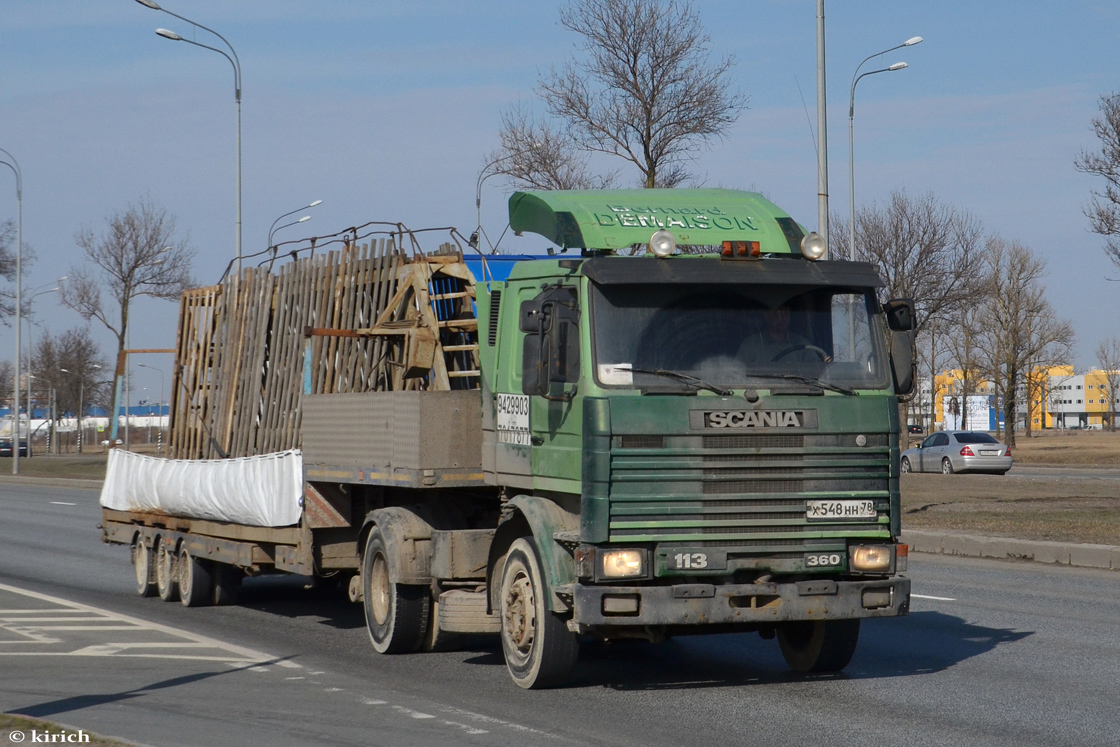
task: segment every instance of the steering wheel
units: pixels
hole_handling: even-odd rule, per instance
[[[821,362],[826,362],[830,360],[830,355],[823,349],[817,346],[810,344],[799,344],[787,348],[781,351],[774,356],[770,361],[775,362],[795,352],[806,350],[813,352],[820,358]]]

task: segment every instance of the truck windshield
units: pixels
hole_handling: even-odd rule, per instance
[[[696,389],[685,380],[653,373],[666,370],[690,376],[716,387],[730,388],[789,386],[787,378],[800,377],[844,388],[881,389],[889,384],[883,328],[873,311],[876,307],[873,290],[754,285],[733,289],[694,285],[592,285],[592,333],[597,382],[602,386],[673,392]]]

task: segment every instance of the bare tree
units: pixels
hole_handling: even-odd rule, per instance
[[[948,332],[945,336],[947,349],[953,364],[961,370],[961,385],[959,396],[961,411],[961,428],[967,428],[970,419],[969,408],[969,396],[977,392],[980,384],[988,378],[989,372],[984,362],[978,339],[978,331],[973,322],[970,308],[960,306],[955,310],[948,326]]]
[[[0,277],[12,284],[16,278],[16,251],[17,231],[14,221],[9,220],[0,223]],[[15,307],[15,295],[14,288],[0,288],[0,320],[7,325],[9,316],[14,315]],[[22,270],[25,277],[34,261],[35,252],[25,239],[22,248]],[[25,308],[25,314],[30,299],[25,296],[23,300]]]
[[[588,165],[589,155],[565,131],[554,129],[548,120],[534,121],[531,111],[519,105],[503,114],[500,134],[501,144],[499,149],[488,155],[488,162],[494,166],[493,173],[504,174],[513,183],[522,188],[545,190],[605,189],[611,187],[617,177],[617,172],[601,176],[591,172]]]
[[[1100,98],[1100,115],[1092,120],[1092,127],[1102,145],[1099,152],[1082,151],[1074,165],[1080,171],[1106,179],[1103,191],[1093,191],[1094,200],[1084,209],[1093,231],[1105,237],[1105,252],[1115,265],[1120,266],[1120,93],[1114,93]]]
[[[1072,324],[1056,318],[1052,307],[1045,297],[1045,264],[1024,245],[992,236],[987,242],[982,256],[987,267],[988,291],[986,300],[974,316],[981,333],[981,343],[993,374],[997,397],[1002,396],[1007,443],[1014,445],[1020,398],[1028,403],[1041,397],[1042,381],[1032,373],[1068,360],[1075,336]],[[1029,438],[1033,432],[1030,416],[1025,418],[1025,436]]]
[[[13,396],[14,366],[9,360],[0,360],[0,402],[9,402]]]
[[[853,258],[875,264],[886,285],[883,293],[889,298],[912,298],[915,304],[917,334],[921,335],[936,322],[941,331],[949,330],[958,310],[976,301],[983,287],[982,263],[977,250],[982,246],[982,228],[980,222],[969,213],[944,204],[931,194],[912,199],[905,191],[895,191],[886,205],[873,204],[858,211],[856,221],[856,251]],[[837,229],[832,233],[840,256],[853,256],[847,249],[846,221],[834,218]],[[934,386],[936,350],[931,344],[931,396],[936,395]],[[909,402],[901,404],[900,423],[908,422]]]
[[[1105,412],[1110,431],[1116,431],[1117,392],[1120,388],[1120,340],[1115,335],[1100,342],[1096,350],[1097,360],[1104,374],[1107,390],[1107,400],[1108,406]]]
[[[83,398],[86,402],[101,398],[101,390],[107,388],[106,380],[110,372],[99,345],[93,339],[87,326],[68,330],[56,336],[47,333],[37,341],[31,363],[31,371],[36,378],[41,380],[54,390],[59,414],[76,413],[81,409]]]
[[[983,244],[983,231],[980,221],[967,212],[945,204],[931,193],[914,199],[904,191],[895,191],[883,207],[877,203],[859,210],[856,219],[856,259],[874,263],[886,283],[886,296],[912,298],[916,304],[916,328],[921,333],[932,318],[948,322],[962,306],[975,303],[984,289],[983,264],[979,250]],[[847,230],[836,230],[835,237],[836,248],[848,257]],[[833,217],[833,221],[845,227],[843,219]]]
[[[535,124],[515,110],[503,118],[501,153],[516,163],[518,152],[534,152],[533,143],[559,145],[560,166],[548,166],[534,158],[542,170],[527,178],[525,169],[510,168],[508,174],[514,182],[527,187],[550,183],[549,172],[569,172],[574,162],[577,174],[586,167],[577,150],[622,158],[638,168],[641,187],[674,187],[693,177],[684,166],[700,148],[726,133],[748,102],[745,95],[730,90],[729,72],[735,61],[730,56],[710,61],[710,41],[692,5],[685,0],[575,0],[560,13],[561,25],[579,36],[578,53],[559,69],[553,69],[537,83],[536,92],[559,127],[546,122]],[[539,154],[546,155],[551,148],[543,146]]]
[[[75,241],[85,255],[88,265],[69,271],[70,280],[60,291],[61,302],[79,312],[84,320],[96,319],[116,336],[118,358],[126,348],[130,308],[133,299],[144,296],[176,301],[183,291],[191,286],[190,268],[194,253],[187,238],[176,238],[176,219],[163,208],[143,197],[139,202],[108,216],[106,233],[98,235],[86,227],[75,233]],[[118,412],[119,403],[114,389],[112,412]],[[103,300],[103,290],[112,303],[108,304]]]

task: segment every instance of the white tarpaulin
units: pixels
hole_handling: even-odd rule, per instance
[[[114,448],[110,453],[100,500],[102,507],[124,511],[158,511],[175,516],[228,522],[247,525],[276,527],[296,524],[300,521],[303,484],[301,452],[296,450],[243,458],[220,460],[172,460],[146,456]]]

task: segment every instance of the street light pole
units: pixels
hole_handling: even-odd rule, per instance
[[[825,27],[824,0],[817,0],[817,91],[818,167],[818,232],[825,242],[825,250],[823,258],[829,258],[830,248],[828,188],[827,137],[826,70],[825,57]]]
[[[16,180],[17,208],[17,237],[15,287],[15,351],[13,413],[14,418],[12,474],[19,475],[20,423],[20,407],[19,384],[21,361],[20,342],[22,287],[22,173],[17,161],[8,151],[0,148],[0,153],[4,154],[10,161],[0,160],[2,164],[9,167],[14,173]],[[28,448],[30,451],[30,432],[28,438]]]
[[[216,31],[162,7],[152,0],[136,0],[141,4],[149,8],[163,12],[204,30],[219,38],[229,49],[230,55],[220,49],[186,38],[166,29],[157,29],[156,34],[174,41],[181,41],[216,52],[224,56],[233,65],[235,80],[235,94],[237,118],[236,200],[236,249],[238,274],[240,275],[242,264],[242,135],[241,117],[242,85],[240,62],[235,50],[228,40]]]
[[[158,408],[158,415],[160,419],[159,437],[157,447],[157,453],[161,453],[162,449],[162,440],[163,430],[162,415],[164,391],[164,384],[165,382],[163,370],[144,364],[136,364],[140,367],[146,368],[150,370],[155,370],[160,374],[161,384],[161,393]],[[149,422],[150,424],[150,415]]]
[[[859,71],[863,64],[873,58],[901,48],[915,45],[922,42],[923,38],[918,35],[909,39],[904,43],[867,57],[859,64],[854,72],[850,90],[849,113],[849,196],[850,200],[849,221],[849,242],[847,259],[852,260],[855,255],[854,161],[854,96],[856,85],[862,77],[883,72],[892,72],[906,68],[907,64],[903,62],[893,64],[886,68],[869,72],[859,75]]]

